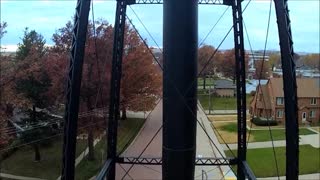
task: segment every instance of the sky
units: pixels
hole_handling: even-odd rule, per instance
[[[0,21],[8,23],[7,33],[1,40],[1,46],[6,48],[5,51],[13,51],[21,40],[25,27],[29,27],[30,30],[35,30],[44,36],[48,45],[53,45],[52,36],[59,28],[64,27],[68,20],[72,20],[75,10],[76,0],[1,0]],[[319,0],[289,0],[289,6],[295,52],[320,53],[320,16],[319,11],[320,7]],[[217,47],[232,25],[232,10],[226,6],[222,5],[199,5],[199,9],[198,20],[199,42]],[[247,30],[248,36],[244,32],[245,49],[250,50],[249,39],[253,50],[259,50],[264,49],[266,38],[270,0],[252,0],[243,14],[244,23]],[[133,5],[127,8],[127,14],[142,35],[148,42],[150,46],[162,45],[162,29],[163,25],[162,20],[162,5]],[[94,0],[94,19],[105,18],[109,23],[114,24],[115,9],[116,5],[115,0]],[[279,40],[274,5],[272,2],[269,35],[267,39],[267,50],[279,50]],[[220,49],[228,49],[233,48],[233,33],[230,33],[226,39],[221,45]],[[216,23],[217,25],[205,40],[208,33]],[[216,22],[225,10],[226,12],[219,22]],[[248,2],[246,0],[242,4],[243,9]],[[141,19],[147,31],[139,21],[137,17]],[[90,18],[92,21],[92,14],[90,13]],[[151,36],[148,34],[147,30],[150,32]],[[151,39],[154,38],[156,42]],[[133,13],[136,12],[137,16]]]

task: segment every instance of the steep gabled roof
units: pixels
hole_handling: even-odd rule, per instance
[[[309,97],[307,98],[316,97],[320,97],[320,78],[297,78],[297,96],[300,97]],[[282,78],[271,78],[268,83],[270,83],[270,84],[272,88],[274,98],[275,97],[284,97],[283,88],[283,82]]]
[[[257,100],[255,99],[257,102],[256,107],[260,109],[271,109],[271,99],[268,89],[267,85],[260,85],[257,92],[255,96],[256,96]],[[262,99],[260,98],[260,94],[262,95]],[[260,86],[261,89],[259,89]]]

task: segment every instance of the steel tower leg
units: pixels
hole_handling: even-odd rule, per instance
[[[123,44],[124,41],[126,12],[127,2],[126,0],[118,0],[117,2],[115,22],[114,33],[113,55],[112,60],[112,67],[111,82],[110,97],[109,114],[108,125],[107,132],[108,130],[107,142],[108,146],[107,153],[107,158],[112,160],[110,164],[109,172],[107,176],[107,180],[114,180],[116,171],[115,164],[116,166],[117,148],[117,135],[119,115],[120,91],[121,80],[122,68]]]
[[[238,131],[238,155],[237,178],[240,180],[244,180],[245,178],[243,162],[246,161],[246,148],[247,150],[246,143],[246,93],[245,60],[244,44],[243,35],[243,24],[242,11],[241,4],[242,0],[233,0],[232,8],[233,12],[233,18],[234,40],[235,45],[236,75],[237,97],[237,109]]]
[[[286,179],[294,180],[298,179],[299,171],[299,139],[298,130],[297,99],[297,93],[296,76],[295,69],[293,45],[288,7],[287,0],[275,0],[275,6],[278,25],[279,39],[280,41],[281,59],[283,75],[284,99],[285,99],[285,115],[286,137]]]
[[[197,75],[197,53],[198,31],[198,0],[184,0],[183,3],[179,0],[164,0],[163,10],[164,14],[163,40],[164,54],[164,70],[163,75],[164,79],[163,86],[163,147],[162,155],[163,157],[162,176],[164,180],[194,179],[196,144],[196,137],[197,91],[197,83],[191,83],[196,81]],[[186,92],[190,86],[190,90]]]
[[[64,127],[64,133],[63,156],[63,163],[62,174],[61,179],[66,180],[70,180],[74,179],[74,172],[76,144],[77,129],[77,125],[79,106],[79,99],[81,83],[82,71],[84,55],[87,30],[89,12],[90,8],[90,4],[91,0],[78,0],[76,10],[73,32],[72,46],[70,60],[68,78],[66,102],[65,106]]]

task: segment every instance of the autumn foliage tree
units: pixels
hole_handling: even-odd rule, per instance
[[[226,51],[222,53],[222,57],[220,61],[218,61],[218,72],[222,73],[224,76],[225,77],[235,80],[236,72],[236,66],[235,68],[236,62],[234,49],[229,49],[231,50],[226,50]],[[248,69],[248,58],[249,60],[248,54],[245,54],[245,68]]]
[[[216,50],[213,46],[208,45],[204,45],[200,47],[198,51],[198,73],[200,73],[200,75],[198,76],[202,77],[203,81],[203,89],[207,88],[206,87],[206,78],[215,74],[217,70],[217,66],[221,60],[221,54],[218,50],[214,56],[212,56]],[[213,58],[210,60],[211,56]]]
[[[127,26],[125,36],[125,44],[123,64],[123,70],[121,84],[121,98],[120,103],[122,114],[122,119],[126,119],[126,110],[128,109],[134,111],[148,111],[152,110],[161,92],[161,75],[157,68],[158,64],[154,63],[152,55],[148,51],[143,42],[139,37],[136,31]]]
[[[103,107],[107,110],[107,104],[109,100],[109,86],[111,67],[113,39],[113,27],[104,20],[98,20],[95,24],[89,23],[87,36],[81,86],[80,95],[80,112],[90,112],[99,107]],[[159,90],[161,83],[160,76],[155,69],[156,65],[153,64],[152,56],[148,52],[136,33],[128,25],[126,29],[123,63],[123,73],[121,85],[121,108],[125,119],[127,109],[137,111],[150,110],[152,106],[155,102],[160,91]],[[69,59],[68,52],[70,51],[72,35],[72,25],[69,21],[65,27],[60,28],[53,36],[54,45],[49,52],[50,56],[46,61],[47,69],[48,73],[52,80],[53,85],[50,92],[60,94],[66,88],[61,85],[66,77],[66,69],[61,71],[62,67],[67,67]],[[93,141],[95,136],[101,134],[105,127],[100,123],[104,123],[103,119],[94,115],[79,118],[79,133],[88,133],[89,160],[94,159]],[[58,96],[63,98],[63,95]]]
[[[254,66],[255,64],[255,70],[256,68],[255,75],[255,79],[268,79],[270,76],[271,72],[270,67],[270,63],[269,61],[257,60],[256,59]]]
[[[33,30],[29,31],[26,27],[22,41],[22,43],[18,45],[18,49],[16,53],[16,59],[18,66],[16,70],[15,79],[15,92],[23,97],[26,105],[22,108],[29,117],[22,119],[24,124],[38,124],[48,119],[39,118],[39,114],[36,110],[36,108],[46,108],[50,106],[50,101],[48,101],[48,90],[51,85],[51,80],[44,68],[43,69],[44,58],[46,51],[45,45],[45,41],[42,35]],[[21,140],[24,143],[31,143],[34,149],[35,155],[35,161],[41,161],[39,142],[33,142],[42,137],[46,137],[48,131],[43,131],[40,127],[26,133],[22,133]]]

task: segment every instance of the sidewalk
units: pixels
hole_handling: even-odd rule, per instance
[[[88,147],[76,158],[75,163],[75,167],[77,167],[80,162],[84,159],[89,152],[89,148]],[[102,138],[98,138],[94,140],[94,148],[98,142],[99,143]],[[61,176],[60,176],[56,179],[59,180],[61,179]],[[101,137],[104,135],[99,136]]]
[[[23,176],[11,175],[13,174],[0,173],[0,177],[3,178],[11,179],[22,180],[44,180],[44,179],[29,177]]]
[[[320,178],[320,173],[317,173],[313,174],[309,174],[303,175],[299,175],[299,180],[319,180]],[[265,178],[256,178],[259,180],[276,180],[279,178],[277,177],[269,177]],[[284,176],[280,176],[280,180],[284,180],[287,178]]]
[[[209,110],[204,110],[205,114],[209,115],[228,115],[226,114],[231,115],[235,115],[237,114],[237,110],[212,110],[210,111],[211,113],[209,114]],[[249,110],[247,110],[247,115],[249,112]],[[200,104],[199,102],[198,104]]]

